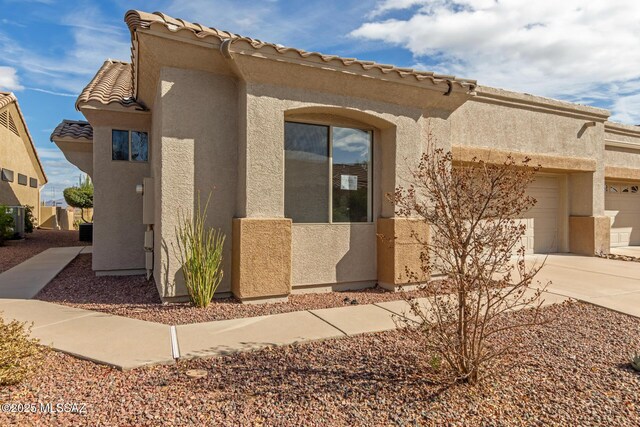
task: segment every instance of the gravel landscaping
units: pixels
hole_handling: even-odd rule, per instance
[[[443,384],[443,374],[430,365],[431,356],[422,352],[423,338],[396,331],[278,348],[122,372],[55,352],[49,352],[42,370],[21,385],[0,389],[0,401],[5,402],[77,403],[86,405],[86,414],[18,414],[0,413],[0,425],[186,425],[299,425],[312,426],[369,425],[498,426],[543,425],[559,426],[576,425],[640,426],[640,374],[630,369],[629,356],[640,348],[640,324],[637,319],[582,303],[545,307],[541,312],[550,323],[519,334],[521,341],[517,356],[510,356],[516,367],[508,373],[477,387]],[[191,369],[204,369],[208,374],[205,378],[191,379],[185,373]],[[530,311],[519,311],[508,316],[531,316]]]
[[[243,304],[233,298],[217,299],[206,309],[196,308],[187,303],[161,304],[155,285],[141,276],[96,276],[91,270],[91,255],[80,255],[73,261],[50,283],[37,295],[36,299],[92,310],[161,323],[177,325],[227,319],[258,316],[303,310],[327,308],[356,304],[367,304],[401,299],[403,295],[377,288],[346,292],[336,292],[298,295],[290,295],[288,302],[263,304]],[[411,296],[423,296],[425,292],[418,290],[405,293]]]
[[[46,230],[40,230],[36,229],[33,233],[26,234],[26,238],[22,240],[11,240],[5,241],[5,246],[0,246],[0,273],[9,269],[21,263],[43,251],[49,248],[56,247],[81,246],[85,246],[89,243],[79,241],[78,231]]]

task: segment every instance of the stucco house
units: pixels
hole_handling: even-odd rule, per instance
[[[430,133],[440,146],[452,151],[457,164],[477,157],[500,163],[509,152],[542,165],[542,172],[529,191],[539,202],[527,215],[526,247],[529,253],[568,252],[590,255],[608,251],[611,245],[640,245],[640,127],[609,122],[606,110],[477,85],[477,81],[283,47],[152,12],[128,11],[124,17],[131,34],[132,62],[106,61],[75,103],[88,122],[61,123],[70,132],[52,137],[70,161],[91,175],[95,185],[93,269],[99,274],[151,274],[163,299],[183,298],[185,291],[173,249],[179,209],[193,208],[197,196],[214,192],[208,219],[228,235],[224,256],[225,277],[219,291],[234,294],[244,302],[284,298],[292,292],[310,292],[380,285],[391,289],[406,282],[405,267],[418,263],[418,248],[409,236],[415,220],[399,217],[384,196],[402,183],[408,168],[417,163]],[[396,239],[380,239],[379,234]]]
[[[11,206],[32,206],[35,219],[40,220],[40,189],[48,181],[37,153],[31,136],[15,95],[9,92],[0,92],[0,205]]]

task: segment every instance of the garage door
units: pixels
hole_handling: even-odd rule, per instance
[[[527,194],[535,198],[537,202],[535,206],[525,214],[522,221],[526,224],[527,228],[523,241],[527,253],[549,253],[558,252],[560,213],[560,188],[558,176],[538,176],[535,181],[528,187]]]
[[[610,182],[605,182],[605,214],[611,218],[611,233],[610,235],[612,247],[634,245],[640,245],[640,201],[639,184],[630,184]]]

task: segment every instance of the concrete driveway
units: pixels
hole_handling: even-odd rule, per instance
[[[640,317],[640,262],[612,260],[594,257],[586,257],[569,254],[551,254],[549,255],[534,255],[527,258],[528,263],[539,263],[544,262],[544,266],[536,278],[542,286],[549,281],[553,282],[547,288],[548,292],[581,300],[634,316]]]

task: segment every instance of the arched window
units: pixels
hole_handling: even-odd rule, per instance
[[[373,130],[365,127],[343,126],[290,120],[285,122],[285,139],[284,143],[285,157],[285,216],[299,223],[325,223],[372,222],[372,174]]]

